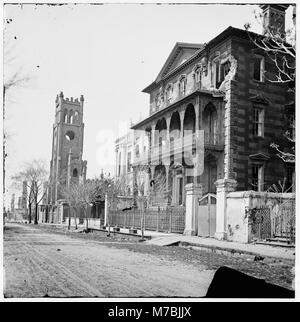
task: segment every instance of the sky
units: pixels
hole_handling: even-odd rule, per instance
[[[248,22],[252,24],[252,31],[261,33],[261,27],[256,21],[253,11],[259,10],[257,5],[172,4],[123,4],[92,5],[88,4],[46,5],[23,4],[19,5],[8,4],[4,6],[4,18],[10,20],[4,20],[4,81],[16,72],[29,79],[23,85],[11,89],[6,95],[4,131],[8,132],[6,172],[7,193],[6,204],[10,203],[10,195],[15,191],[11,184],[10,177],[22,168],[23,163],[36,159],[44,159],[48,168],[51,157],[52,137],[56,95],[62,90],[65,97],[79,98],[82,93],[85,99],[83,116],[85,125],[83,159],[87,160],[87,178],[99,175],[102,169],[113,174],[115,151],[114,140],[128,130],[131,122],[135,123],[149,114],[149,95],[140,91],[155,79],[176,42],[204,43],[209,41],[229,26],[244,29],[244,24]],[[291,9],[287,10],[287,20],[291,20]]]

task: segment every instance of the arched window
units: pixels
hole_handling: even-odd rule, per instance
[[[68,120],[67,109],[64,109],[63,116],[63,121],[64,123],[68,123]]]
[[[186,91],[186,76],[181,76],[180,80],[179,81],[179,91],[180,95],[185,95]]]
[[[73,124],[73,120],[74,116],[73,110],[70,110],[68,114],[68,123],[69,123]]]
[[[194,72],[194,81],[195,83],[199,83],[200,81],[201,75],[201,71],[200,67],[197,67]]]
[[[77,177],[78,175],[78,170],[75,168],[73,171],[73,177]]]
[[[173,88],[172,84],[169,84],[166,89],[166,99],[169,103],[172,99],[173,93]]]
[[[76,111],[75,110],[74,116],[74,120],[76,123],[79,122],[79,113]]]

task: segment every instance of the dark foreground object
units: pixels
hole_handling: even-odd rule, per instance
[[[216,272],[205,297],[208,298],[295,298],[295,292],[282,287],[265,282],[263,279],[259,279],[248,275],[233,269],[226,267],[220,267]]]

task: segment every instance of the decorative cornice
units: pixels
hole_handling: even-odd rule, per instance
[[[269,101],[264,95],[260,94],[256,94],[256,95],[249,97],[249,100],[255,103],[257,103],[265,105],[270,105],[270,102]]]
[[[253,160],[262,161],[268,161],[270,158],[270,156],[266,154],[262,153],[255,153],[257,154],[253,154],[249,155],[249,158]]]

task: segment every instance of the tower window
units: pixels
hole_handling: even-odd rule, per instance
[[[79,114],[76,110],[74,116],[75,122],[78,122],[79,120]]]
[[[77,177],[78,175],[78,170],[75,168],[73,171],[73,177]]]
[[[75,135],[73,131],[67,131],[65,135],[66,139],[70,141],[74,139],[75,137]]]
[[[64,109],[63,119],[64,123],[68,123],[68,118],[67,111],[68,110]]]

